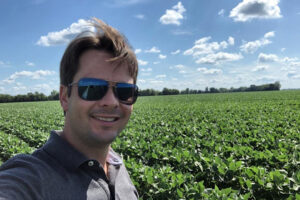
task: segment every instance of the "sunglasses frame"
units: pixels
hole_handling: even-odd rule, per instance
[[[136,84],[128,83],[121,82],[109,81],[103,79],[93,78],[83,77],[85,78],[81,78],[78,82],[75,82],[68,84],[68,88],[70,88],[73,86],[77,86],[78,88],[78,96],[82,99],[86,101],[96,101],[100,100],[105,96],[108,91],[109,88],[112,88],[114,94],[120,103],[128,105],[131,105],[135,103],[137,99],[138,95],[138,87]],[[108,87],[105,93],[101,98],[93,100],[90,100],[82,97],[82,95],[79,95],[79,88],[82,86],[90,86],[94,84],[80,85],[79,85],[82,80],[86,80],[85,79],[88,81],[100,81],[106,83],[106,85],[95,85],[98,86],[103,86]],[[124,84],[132,86],[132,89],[134,89],[133,96],[132,95],[133,100],[131,101],[125,101],[120,99],[117,90],[118,84]]]

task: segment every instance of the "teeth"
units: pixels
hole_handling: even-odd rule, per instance
[[[110,122],[115,121],[115,118],[110,118],[100,117],[96,117],[98,120]]]

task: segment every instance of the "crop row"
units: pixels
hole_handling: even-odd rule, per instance
[[[53,102],[40,102],[39,104],[35,103],[21,103],[7,104],[1,106],[1,114],[0,119],[1,123],[0,126],[0,130],[8,134],[14,135],[18,137],[28,144],[32,147],[40,147],[47,139],[51,130],[55,129],[61,129],[63,121],[62,120],[62,114],[58,112],[57,101],[54,105]]]
[[[0,162],[3,158],[3,160],[6,160],[13,156],[14,156],[20,153],[20,152],[25,153],[31,153],[36,149],[31,147],[28,144],[21,140],[17,137],[16,136],[7,134],[1,131],[0,132]]]

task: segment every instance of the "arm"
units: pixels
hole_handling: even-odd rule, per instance
[[[38,171],[35,168],[32,161],[35,160],[31,156],[25,155],[21,155],[13,158],[4,163],[0,168],[0,200],[19,200],[24,199],[29,200],[38,199],[42,199],[40,189],[39,189],[41,185]]]

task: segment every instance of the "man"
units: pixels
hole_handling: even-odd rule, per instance
[[[110,145],[127,124],[134,104],[137,98],[138,90],[136,84],[138,66],[136,57],[126,40],[118,31],[95,18],[93,24],[97,31],[89,33],[83,33],[71,42],[64,53],[60,66],[60,102],[65,115],[65,123],[62,131],[52,131],[49,139],[46,144],[31,155],[19,155],[11,159],[2,165],[0,169],[0,200],[7,199],[15,200],[22,199],[42,199],[69,200],[84,199],[92,200],[101,199],[138,199],[137,191],[132,183],[120,156],[111,149]]]

